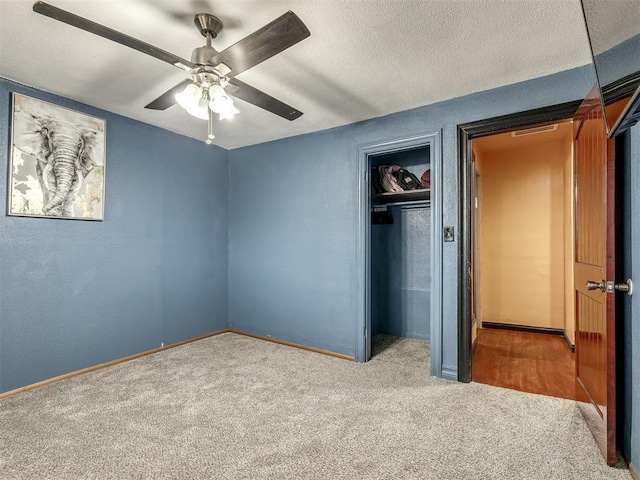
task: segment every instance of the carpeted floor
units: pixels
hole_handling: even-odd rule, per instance
[[[628,470],[607,468],[573,401],[512,391],[479,384],[461,384],[428,377],[428,344],[421,341],[383,337],[373,346],[378,355],[364,365],[233,334],[224,334],[0,400],[0,477],[4,479],[488,479],[630,479]]]

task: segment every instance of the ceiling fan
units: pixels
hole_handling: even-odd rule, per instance
[[[213,114],[218,113],[221,119],[231,118],[238,112],[233,103],[231,96],[241,99],[291,121],[301,116],[302,112],[235,78],[240,73],[272,57],[311,35],[308,28],[293,12],[289,11],[238,42],[219,52],[211,46],[211,42],[223,29],[223,22],[213,14],[201,13],[195,15],[194,23],[206,40],[205,45],[194,49],[189,61],[154,46],[39,0],[32,5],[35,12],[121,44],[171,64],[189,73],[190,78],[184,80],[144,107],[148,109],[164,110],[177,103],[192,115],[208,121],[208,135],[206,143],[210,144],[213,140]]]

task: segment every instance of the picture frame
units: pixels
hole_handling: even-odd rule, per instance
[[[12,97],[11,133],[8,197],[8,215],[17,216],[102,221],[104,216],[106,149],[106,120],[64,107],[13,92]]]

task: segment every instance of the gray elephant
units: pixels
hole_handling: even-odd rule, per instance
[[[75,202],[84,180],[98,163],[102,163],[102,144],[100,132],[89,127],[77,126],[67,121],[34,115],[26,111],[17,112],[20,117],[14,124],[14,147],[27,154],[36,156],[36,172],[43,196],[43,214],[50,216],[74,217]]]

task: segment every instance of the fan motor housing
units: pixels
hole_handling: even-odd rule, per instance
[[[214,56],[218,54],[217,50],[210,46],[203,46],[197,48],[193,50],[191,57],[191,62],[199,65],[203,65],[207,64],[210,59]]]

